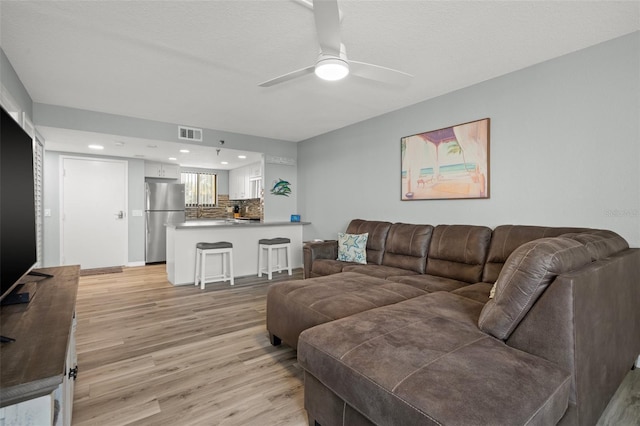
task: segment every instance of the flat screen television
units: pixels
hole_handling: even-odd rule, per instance
[[[37,260],[36,221],[34,187],[33,140],[12,117],[1,107],[0,135],[0,303],[16,287],[19,282],[36,264]]]

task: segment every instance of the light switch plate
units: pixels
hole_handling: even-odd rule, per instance
[[[44,209],[44,216],[47,217],[51,217],[51,209]]]

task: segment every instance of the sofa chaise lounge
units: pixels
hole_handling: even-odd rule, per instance
[[[272,284],[267,297],[267,326],[273,345],[282,342],[298,348],[298,359],[305,372],[305,402],[310,424],[333,425],[510,424],[557,424],[580,425],[594,424],[640,352],[640,249],[629,249],[626,241],[614,232],[581,228],[555,228],[506,225],[493,229],[469,225],[417,225],[355,220],[346,228],[348,233],[368,233],[366,265],[337,261],[336,241],[308,244],[304,246],[305,274],[309,279]],[[495,296],[490,298],[491,288],[495,286]]]

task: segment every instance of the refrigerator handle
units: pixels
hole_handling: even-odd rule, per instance
[[[150,208],[150,200],[149,195],[150,197],[150,191],[148,183],[145,182],[145,210],[149,210]]]

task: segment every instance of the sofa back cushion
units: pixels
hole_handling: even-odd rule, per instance
[[[387,237],[382,265],[414,271],[424,275],[426,268],[426,262],[429,246],[433,230],[433,226],[429,225],[422,225],[395,223],[390,227]]]
[[[371,221],[359,219],[355,219],[350,222],[346,230],[346,233],[353,234],[368,234],[366,254],[367,263],[376,264],[381,264],[385,247],[385,244],[389,230],[392,224],[390,222],[376,221]]]
[[[491,229],[483,226],[461,225],[439,225],[434,228],[429,249],[426,270],[426,274],[472,283],[481,282],[483,269],[491,239],[492,233]]]
[[[501,270],[510,254],[517,248],[523,244],[537,239],[549,237],[555,237],[567,233],[575,233],[585,231],[587,228],[553,227],[515,225],[501,225],[494,229],[483,273],[482,281],[492,283],[496,281]]]
[[[496,282],[495,297],[487,302],[480,315],[478,324],[481,330],[499,339],[506,340],[517,326],[549,284],[560,274],[575,270],[591,262],[591,254],[585,245],[572,239],[559,237],[560,238],[544,238],[526,243],[517,248],[508,258]]]
[[[589,230],[579,233],[575,233],[563,234],[562,237],[572,239],[577,241],[583,243],[591,255],[592,261],[595,261],[609,257],[614,254],[620,252],[629,248],[627,241],[619,235],[612,231],[606,230]]]

